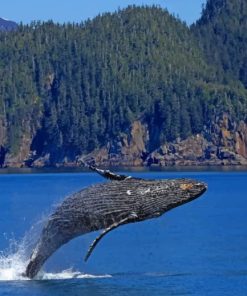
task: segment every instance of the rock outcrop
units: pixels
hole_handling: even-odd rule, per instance
[[[89,154],[81,156],[81,160],[82,159],[87,162],[92,162],[98,164],[102,166],[140,166],[144,165],[144,160],[147,154],[147,150],[146,147],[149,140],[149,135],[147,126],[142,124],[140,121],[134,121],[131,127],[130,134],[121,134],[120,137],[110,142],[104,147],[100,149],[96,150]]]
[[[178,166],[215,165],[247,165],[247,124],[242,121],[237,124],[225,113],[214,119],[209,127],[205,126],[203,131],[199,134],[193,135],[185,139],[176,139],[176,141],[165,143],[157,149],[153,151],[149,151],[150,141],[148,126],[139,120],[133,122],[128,133],[122,133],[119,137],[108,142],[105,146],[95,150],[88,154],[78,155],[72,160],[65,156],[61,161],[55,163],[55,166],[62,166],[71,167],[80,166],[82,161],[104,167],[115,166],[135,167],[140,166]],[[32,140],[32,136],[26,136],[22,140],[18,155],[14,156],[6,154],[5,165],[15,167],[26,166],[37,167],[54,166],[49,153],[42,155],[37,155],[35,151],[30,151]],[[0,139],[3,143],[4,133],[4,129],[0,127]],[[29,135],[33,134],[30,131]]]
[[[149,152],[147,149],[149,138],[148,128],[139,121],[133,123],[129,137],[127,134],[122,136],[122,138],[117,140],[98,150],[94,151],[88,155],[82,157],[85,161],[94,163],[103,166],[172,166],[217,165],[247,165],[247,124],[242,121],[238,124],[231,120],[227,114],[222,114],[222,116],[215,118],[215,121],[210,128],[206,128],[202,133],[191,136],[184,140],[178,139],[176,141],[164,144],[154,151]]]
[[[19,168],[25,166],[25,160],[29,158],[30,152],[30,147],[32,140],[32,138],[30,134],[28,133],[26,133],[22,138],[20,142],[20,146],[17,154],[13,154],[15,155],[8,153],[6,154],[5,165],[8,167],[15,167]]]

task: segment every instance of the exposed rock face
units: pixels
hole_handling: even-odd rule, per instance
[[[243,157],[247,159],[247,126],[244,122],[240,122],[238,129],[235,134],[235,138],[236,142],[235,147],[237,153]]]
[[[150,154],[147,158],[145,164],[149,166],[150,165],[172,166],[175,165],[191,165],[205,161],[205,152],[208,148],[209,144],[202,135],[198,135],[190,137],[183,141],[179,141],[179,140],[175,143],[168,143],[163,145],[158,149]]]
[[[20,167],[24,166],[24,161],[29,157],[30,151],[30,147],[32,140],[32,138],[30,134],[25,134],[21,140],[21,141],[19,149],[18,154],[14,155],[8,153],[6,156],[5,163],[6,166],[13,167]]]
[[[86,156],[82,156],[82,160],[89,162],[91,161],[98,164],[105,166],[141,166],[144,164],[144,158],[147,153],[146,146],[149,140],[149,135],[148,130],[146,125],[144,125],[139,121],[134,121],[131,127],[130,135],[123,134],[117,139],[107,144],[107,146],[93,152]]]
[[[134,121],[130,129],[130,133],[122,133],[118,138],[114,139],[105,146],[86,155],[78,155],[73,161],[65,156],[61,162],[54,164],[57,166],[80,166],[80,160],[106,167],[113,166],[168,166],[215,165],[247,165],[247,124],[242,121],[238,124],[229,118],[228,114],[223,114],[213,120],[210,127],[205,127],[203,132],[199,134],[191,136],[184,140],[178,139],[176,141],[164,144],[154,151],[148,151],[150,142],[148,127],[140,121]],[[18,155],[14,157],[7,154],[5,165],[18,167],[24,165],[36,167],[54,166],[49,153],[41,156],[35,155],[35,152],[30,153],[30,146],[32,141],[31,130],[29,135],[22,139],[22,143]],[[3,141],[4,137],[4,129],[0,127],[0,140]]]
[[[147,127],[139,121],[133,123],[129,140],[125,134],[122,139],[112,145],[109,142],[108,146],[92,153],[85,158],[86,161],[90,161],[103,166],[115,165],[132,166],[172,166],[177,165],[181,166],[202,165],[247,165],[247,125],[242,120],[238,125],[229,118],[227,114],[223,114],[221,117],[217,117],[214,124],[208,129],[199,134],[191,136],[184,140],[177,139],[174,143],[165,143],[155,151],[149,152],[147,151],[149,136]]]
[[[145,164],[149,166],[152,165],[170,166],[177,165],[181,166],[202,165],[247,165],[247,159],[228,148],[215,146],[212,142],[207,141],[201,134],[196,136],[192,136],[185,140],[177,143],[172,143],[164,145],[157,150],[150,154],[147,158]]]
[[[216,119],[210,130],[206,130],[202,133],[188,138],[182,141],[178,140],[174,143],[167,143],[163,145],[158,149],[150,154],[147,158],[145,162],[146,165],[159,165],[163,166],[180,165],[247,165],[247,126],[242,120],[238,125],[230,120],[227,114],[223,114],[222,117]]]
[[[18,142],[18,148],[16,152],[12,152],[9,148],[7,142],[8,144],[7,133],[8,135],[7,128],[8,128],[6,123],[5,125],[5,122],[0,120],[0,146],[2,145],[4,147],[5,151],[5,155],[2,166],[13,167],[22,167],[26,165],[26,160],[28,160],[32,154],[31,150],[31,146],[33,138],[35,134],[35,130],[37,129],[37,126],[31,125],[31,121],[30,119],[22,122],[23,126],[23,130],[25,130],[25,134],[23,134],[21,138]],[[39,114],[36,114],[37,118],[37,123],[38,121]]]

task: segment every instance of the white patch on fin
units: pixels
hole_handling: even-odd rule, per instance
[[[128,189],[126,193],[128,194],[126,195],[131,195],[131,191],[129,190]]]

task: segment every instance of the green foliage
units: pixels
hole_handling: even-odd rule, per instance
[[[0,33],[0,116],[5,117],[8,124],[8,144],[12,151],[16,151],[21,138],[29,128],[35,136],[31,148],[39,154],[49,152],[54,163],[66,156],[71,159],[81,153],[86,153],[105,144],[111,139],[128,130],[133,119],[141,119],[148,124],[150,131],[150,151],[166,141],[171,141],[179,137],[185,138],[192,134],[201,132],[203,128],[218,111],[229,111],[237,120],[244,119],[246,107],[246,91],[240,82],[235,81],[232,74],[235,68],[225,75],[221,63],[212,59],[210,64],[205,58],[205,54],[209,58],[203,35],[210,40],[210,36],[205,33],[203,18],[192,30],[179,20],[169,15],[168,12],[156,7],[133,7],[111,14],[105,14],[85,23],[57,25],[51,22],[42,23],[34,22],[27,26],[21,25],[16,32]],[[241,73],[242,81],[247,80],[245,70]],[[212,46],[213,53],[217,56],[216,45]],[[227,54],[226,59],[230,64],[230,58]]]
[[[247,41],[247,0],[209,0],[203,10],[202,17],[198,20],[196,24],[192,26],[192,30],[198,39],[199,43],[205,54],[209,62],[217,66],[217,78],[224,83],[229,83],[230,79],[239,80],[247,87],[247,53],[246,49]]]

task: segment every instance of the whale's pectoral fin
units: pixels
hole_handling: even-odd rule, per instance
[[[86,262],[92,253],[94,249],[99,242],[107,233],[120,226],[124,224],[131,223],[129,222],[134,222],[138,217],[136,213],[131,213],[129,216],[123,219],[118,222],[114,223],[104,230],[93,242],[90,246],[86,255],[84,259]]]
[[[93,166],[89,165],[88,167],[92,170],[98,173],[102,176],[108,179],[113,180],[122,181],[126,179],[131,178],[131,176],[122,175],[116,174],[108,170],[105,170],[99,169]]]

